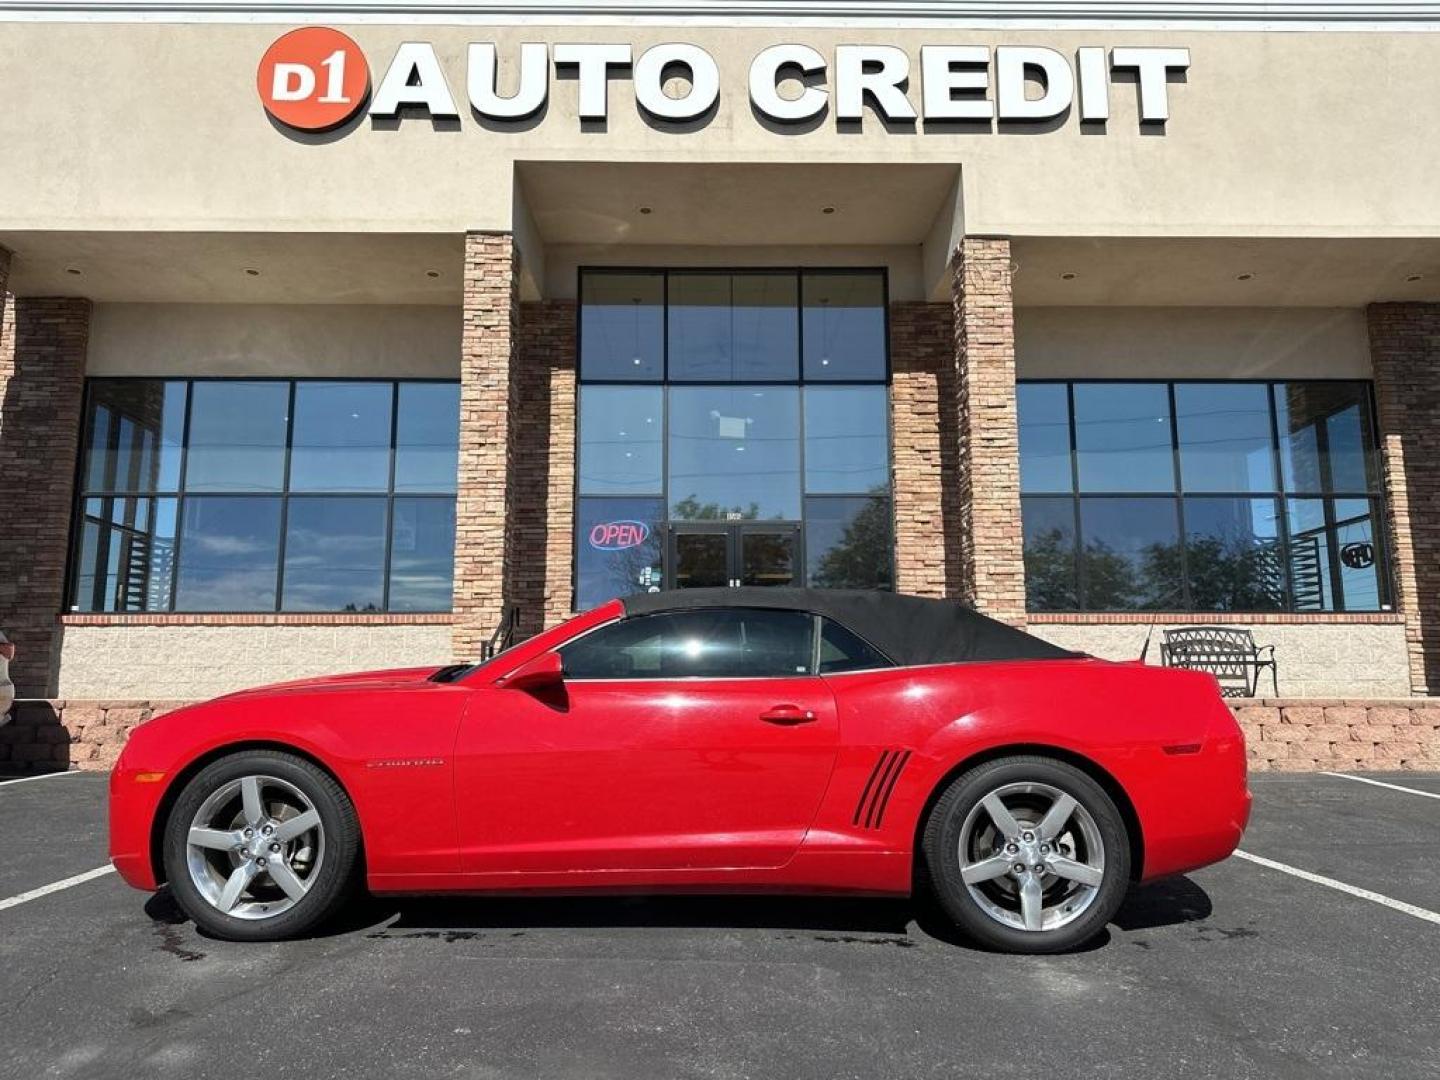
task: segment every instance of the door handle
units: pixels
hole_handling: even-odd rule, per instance
[[[818,718],[812,710],[806,710],[792,704],[782,704],[774,706],[759,715],[761,720],[771,723],[785,725],[792,725],[813,722]]]

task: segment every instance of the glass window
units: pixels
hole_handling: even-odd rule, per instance
[[[585,272],[581,284],[582,359],[578,408],[576,606],[584,609],[612,596],[664,584],[663,563],[675,582],[802,579],[807,568],[820,580],[887,589],[893,581],[886,286],[883,271],[691,270],[644,273]],[[657,533],[666,522],[801,522],[814,496],[816,520],[784,533],[677,530],[667,548],[656,539],[655,563],[587,549],[588,529],[614,516],[599,501],[662,495],[659,513],[635,512]],[[629,355],[609,345],[594,363],[588,342],[592,324],[629,294],[639,304],[630,341],[645,340],[645,309],[657,305],[661,360],[651,364],[644,347],[636,349],[636,375],[602,357]],[[596,385],[636,380],[666,384],[652,388]]]
[[[1077,573],[1074,499],[1026,496],[1022,500],[1023,555],[1026,578],[1027,609],[1034,611],[1074,611],[1080,607]]]
[[[295,418],[293,428],[289,486],[291,491],[365,492],[386,491],[390,483],[391,418],[394,387],[388,383],[317,382],[297,384],[294,398]]]
[[[396,492],[419,493],[454,493],[457,486],[460,389],[458,383],[429,383],[411,382],[398,385],[394,487]]]
[[[836,674],[848,671],[893,667],[893,663],[875,648],[840,624],[827,618],[821,620],[821,636],[819,652],[819,674]]]
[[[1373,491],[1379,486],[1375,457],[1376,438],[1373,429],[1368,388],[1364,383],[1336,382],[1276,384],[1275,389],[1276,416],[1280,434],[1281,462],[1285,491],[1300,494]]]
[[[893,583],[891,503],[887,497],[810,497],[805,501],[805,544],[808,567],[808,583],[813,587],[834,588],[890,589]]]
[[[1381,569],[1374,509],[1369,499],[1345,499],[1295,498],[1287,500],[1290,560],[1290,580],[1295,610],[1306,611],[1379,610],[1383,607]]]
[[[669,466],[668,487],[671,517],[680,520],[798,520],[801,508],[799,409],[798,389],[791,387],[735,386],[671,388],[670,392]]]
[[[1186,567],[1191,611],[1272,611],[1285,609],[1285,564],[1276,499],[1272,498],[1249,499],[1210,497],[1192,497],[1184,500]]]
[[[761,274],[671,273],[669,281],[668,330],[668,378],[672,381],[793,381],[798,377],[799,326],[796,276],[792,274]]]
[[[455,519],[455,501],[451,499],[423,498],[396,498],[393,503],[391,528],[392,532],[388,606],[389,611],[418,612],[445,612],[451,610],[454,562]]]
[[[1180,555],[1181,550],[1176,500],[1161,498],[1088,498],[1080,500],[1082,541],[1080,552],[1084,605],[1088,610],[1151,610],[1184,605]]]
[[[186,470],[186,490],[201,492],[280,492],[284,486],[291,383],[285,382],[257,382],[224,380],[193,383]]]
[[[188,385],[184,382],[134,379],[104,380],[91,383],[86,442],[87,447],[83,483],[88,491],[154,492],[178,490]]]
[[[614,598],[659,589],[662,582],[661,523],[664,519],[664,502],[659,498],[581,498],[578,503],[576,526],[576,608],[587,610]]]
[[[1069,492],[1074,490],[1070,436],[1069,387],[1062,383],[1023,383],[1017,386],[1021,489],[1024,493]]]
[[[800,612],[751,609],[709,609],[638,617],[605,626],[561,649],[566,675],[573,679],[667,679],[697,677],[783,677],[809,674],[814,628],[814,617]]]
[[[884,275],[876,272],[838,272],[834,273],[808,273],[803,276],[803,315],[804,371],[806,380],[883,380],[886,376],[888,350],[886,338],[886,292]]]
[[[1377,524],[1371,501],[1363,499],[1335,499],[1331,508],[1336,562],[1340,579],[1340,605],[1343,610],[1354,611],[1378,610],[1382,607],[1380,568],[1376,542]]]
[[[291,611],[379,612],[383,610],[387,499],[379,498],[300,497],[289,500],[286,527],[283,590],[283,610]]]
[[[84,499],[77,539],[79,548],[73,610],[109,612],[165,611],[169,608],[174,566],[174,543],[176,519],[176,499],[170,498],[105,497]]]
[[[221,496],[191,497],[184,500],[175,610],[222,612],[272,611],[276,608],[279,560],[281,505],[280,498]]]
[[[662,490],[663,427],[663,389],[659,386],[590,386],[580,387],[579,452],[579,492],[584,495],[660,494]]]
[[[1095,492],[1158,492],[1175,490],[1175,482],[1168,389],[1164,384],[1099,383],[1074,385],[1075,432],[1080,491]]]
[[[382,611],[424,611],[445,611],[450,606],[455,520],[459,388],[455,382],[101,379],[89,384],[69,601],[73,611]],[[154,492],[154,498],[121,498],[130,491]],[[392,416],[397,417],[392,486]]]
[[[843,494],[884,493],[888,491],[890,462],[889,441],[888,392],[883,385],[870,386],[814,386],[805,388],[805,487],[809,494]]]
[[[1367,611],[1387,608],[1388,575],[1376,524],[1377,452],[1368,384],[1359,382],[1021,383],[1018,396],[1028,607],[1034,611],[1111,610],[1163,607],[1201,611]],[[1079,487],[1074,495],[1037,497],[1035,491],[1065,492],[1064,392],[1072,393]],[[1107,492],[1173,491],[1171,456],[1179,463],[1183,496],[1132,498],[1098,497]],[[1168,399],[1174,401],[1173,437],[1166,436]]]
[[[1263,384],[1196,383],[1175,385],[1175,404],[1183,489],[1190,492],[1273,492],[1276,487],[1268,386]]]
[[[586,273],[581,279],[580,338],[580,375],[586,380],[609,381],[660,381],[664,372],[664,302],[665,276],[659,273]]]

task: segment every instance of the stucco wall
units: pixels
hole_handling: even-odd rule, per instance
[[[502,86],[512,86],[520,42],[631,42],[635,50],[677,39],[704,46],[720,64],[721,100],[713,119],[678,130],[647,122],[638,112],[628,78],[612,78],[607,124],[582,126],[576,118],[576,81],[552,79],[549,106],[540,118],[498,129],[473,122],[434,125],[426,118],[357,126],[336,136],[290,138],[273,128],[255,94],[256,63],[283,27],[275,24],[11,23],[0,38],[6,97],[0,128],[6,158],[0,228],[21,230],[87,227],[110,229],[294,229],[396,232],[507,228],[513,217],[514,160],[738,160],[963,162],[967,229],[1018,235],[1440,236],[1440,211],[1431,182],[1440,169],[1440,140],[1426,137],[1430,117],[1415,104],[1440,99],[1440,36],[1426,33],[1074,30],[786,26],[418,25],[368,23],[343,27],[364,49],[377,83],[401,41],[429,40],[462,103],[468,42],[494,40],[500,45]],[[765,126],[752,116],[746,87],[750,61],[765,47],[793,39],[832,57],[837,44],[897,44],[912,56],[911,100],[920,102],[918,51],[923,44],[1041,45],[1071,56],[1079,46],[1181,46],[1192,51],[1189,75],[1169,88],[1172,118],[1163,137],[1140,129],[1133,84],[1112,87],[1112,117],[1103,133],[1082,130],[1076,110],[1059,122],[980,131],[901,125],[891,132],[869,113],[860,132],[838,129],[832,113],[816,127]],[[782,222],[793,206],[756,206]]]
[[[1273,644],[1278,665],[1279,695],[1288,698],[1400,698],[1410,695],[1410,679],[1404,624],[1263,624],[1250,627],[1257,645]],[[1132,660],[1138,657],[1148,629],[1147,624],[1101,625],[1030,623],[1029,632],[1064,647],[1113,660]],[[1163,631],[1167,624],[1156,625],[1147,660],[1158,664]],[[1262,694],[1272,695],[1268,671],[1259,689]]]
[[[1359,309],[1309,308],[1223,308],[1041,307],[1016,310],[1017,372],[1019,378],[1371,378],[1371,365],[1364,312]]]
[[[105,699],[128,698],[196,700],[258,685],[325,674],[451,662],[451,633],[449,624],[428,625],[234,626],[65,626],[60,649],[59,696],[63,699]]]
[[[461,312],[458,307],[425,306],[100,303],[93,308],[86,374],[93,376],[335,376],[459,378]]]

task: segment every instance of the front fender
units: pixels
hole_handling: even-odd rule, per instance
[[[368,871],[375,873],[452,873],[457,863],[452,754],[460,717],[472,692],[458,686],[423,684],[415,689],[259,695],[223,699],[165,714],[135,729],[111,774],[110,847],[112,861],[127,883],[151,890],[157,886],[155,850],[161,820],[191,775],[228,750],[262,747],[291,750],[331,773],[353,802],[360,824]]]

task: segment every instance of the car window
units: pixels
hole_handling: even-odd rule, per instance
[[[815,619],[805,613],[756,609],[709,609],[642,616],[605,626],[560,649],[567,679],[664,679],[698,677],[783,677],[810,673]]]
[[[822,622],[818,669],[820,674],[830,674],[863,669],[891,667],[895,665],[890,660],[868,643],[837,622],[826,618]]]

